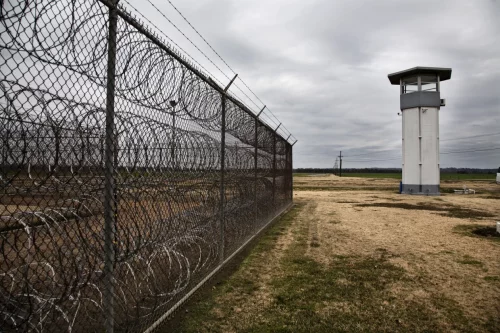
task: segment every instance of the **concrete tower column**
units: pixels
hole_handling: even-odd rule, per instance
[[[417,67],[388,75],[391,84],[400,86],[400,106],[402,113],[402,194],[439,195],[440,178],[439,151],[439,112],[441,107],[445,106],[445,102],[440,96],[440,82],[451,78],[451,68]]]

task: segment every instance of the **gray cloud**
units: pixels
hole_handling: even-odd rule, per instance
[[[387,74],[416,66],[453,67],[452,80],[442,83],[442,96],[447,99],[447,106],[440,111],[441,152],[500,147],[500,135],[464,140],[449,140],[500,131],[500,100],[498,92],[498,79],[500,75],[500,2],[483,0],[475,1],[398,1],[394,0],[372,1],[227,0],[223,1],[184,0],[173,2],[272,111],[300,141],[294,148],[294,167],[331,167],[339,150],[358,157],[346,157],[345,167],[363,167],[367,166],[398,167],[401,153],[401,118],[396,115],[399,110],[398,88],[389,84]],[[201,63],[217,78],[223,82],[228,80],[147,3],[129,0],[140,8],[141,12]],[[442,154],[442,166],[473,167],[498,167],[500,163],[500,150],[458,154]],[[181,29],[230,77],[232,73],[189,27],[165,0],[151,0]],[[256,111],[262,105],[255,106],[232,86],[231,91]]]

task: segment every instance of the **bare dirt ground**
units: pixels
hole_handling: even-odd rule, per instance
[[[500,244],[478,238],[466,237],[454,231],[455,226],[467,224],[488,225],[494,226],[495,220],[500,220],[500,209],[498,199],[488,198],[490,194],[464,195],[446,194],[438,197],[416,196],[408,196],[392,193],[375,193],[371,191],[343,191],[331,193],[323,191],[296,191],[295,198],[308,204],[317,203],[315,214],[308,217],[317,224],[319,243],[324,246],[311,249],[311,256],[322,262],[327,262],[331,254],[342,255],[367,255],[382,249],[391,254],[390,262],[402,267],[412,276],[425,275],[429,280],[430,284],[416,290],[405,290],[405,285],[393,285],[394,293],[402,293],[411,298],[424,298],[430,293],[443,293],[460,304],[465,312],[480,317],[491,311],[500,316],[500,289],[498,284],[489,283],[484,277],[500,275]],[[378,203],[406,203],[417,206],[431,205],[439,208],[453,205],[494,215],[482,218],[461,218],[444,216],[439,212],[425,210],[393,208],[377,206]],[[361,178],[351,178],[349,182],[360,187],[369,182],[387,185],[395,182],[389,180],[369,180]],[[341,183],[340,177],[311,177],[311,180],[324,179],[332,183]],[[480,193],[483,188],[492,189],[491,184],[475,184],[467,186],[476,189]],[[369,204],[374,206],[363,207],[358,204]],[[455,187],[460,188],[461,183],[457,183]],[[331,223],[332,219],[338,223]]]
[[[392,179],[341,178],[327,175],[323,176],[298,177],[294,179],[296,208],[266,236],[233,276],[213,293],[207,301],[195,306],[181,331],[211,332],[252,332],[409,331],[500,331],[500,238],[478,236],[471,231],[494,227],[495,221],[500,221],[500,186],[490,181],[461,181],[442,184],[445,189],[461,188],[465,185],[477,191],[476,195],[462,195],[447,193],[440,196],[410,196],[397,194],[399,180]]]

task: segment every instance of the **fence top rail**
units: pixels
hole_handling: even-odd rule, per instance
[[[124,6],[118,5],[117,10],[118,16],[132,26],[149,39],[156,45],[188,69],[197,75],[202,80],[241,108],[245,112],[280,137],[281,139],[289,144],[288,139],[283,136],[253,113],[249,108],[236,98],[227,92],[209,77],[204,74],[201,70],[197,69],[195,65],[192,64],[179,53],[179,55],[174,49],[163,42],[160,37],[156,36],[148,27],[130,14]],[[98,0],[98,1],[110,8],[115,6],[115,1],[117,4],[120,0]]]

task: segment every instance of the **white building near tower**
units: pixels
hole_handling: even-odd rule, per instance
[[[392,85],[400,85],[400,106],[402,113],[402,193],[407,194],[440,195],[439,128],[439,109],[445,105],[445,100],[440,98],[440,82],[451,78],[452,68],[416,67],[411,69],[387,75]]]

